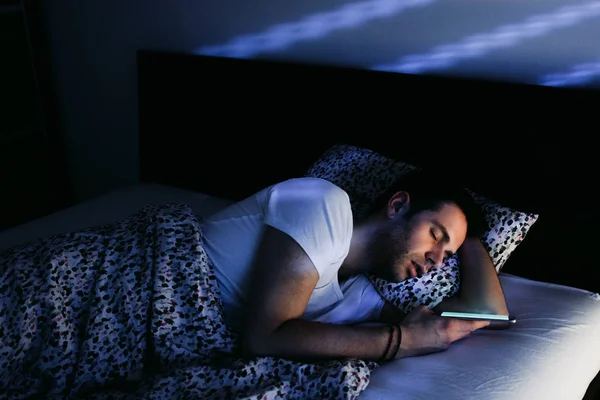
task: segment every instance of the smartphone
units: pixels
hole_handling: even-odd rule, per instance
[[[443,317],[456,318],[468,320],[483,320],[493,322],[501,322],[516,323],[516,317],[512,316],[493,314],[472,313],[454,312],[442,312],[440,315]]]

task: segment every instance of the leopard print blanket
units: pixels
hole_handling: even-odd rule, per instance
[[[358,360],[345,360],[309,363],[266,357],[247,359],[236,357],[236,339],[223,322],[220,295],[212,265],[203,248],[203,238],[198,219],[187,205],[169,204],[159,206],[151,205],[126,219],[112,224],[54,236],[15,247],[0,254],[0,399],[193,399],[354,399],[367,387],[375,363]]]

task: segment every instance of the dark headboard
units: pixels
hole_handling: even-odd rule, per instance
[[[578,229],[562,217],[565,208],[577,204],[577,210],[587,210],[600,215],[594,201],[570,194],[576,186],[572,172],[590,178],[597,169],[593,158],[577,156],[591,151],[584,137],[598,131],[597,109],[599,93],[591,90],[554,88],[465,79],[387,73],[347,68],[255,60],[232,59],[153,51],[139,51],[138,72],[141,181],[163,183],[231,199],[239,199],[280,180],[302,175],[320,154],[337,142],[367,147],[386,155],[460,177],[470,188],[509,206],[538,213],[542,216],[522,246],[537,239],[526,258],[515,262],[543,264],[558,262],[541,249],[564,243],[558,233],[565,229]]]

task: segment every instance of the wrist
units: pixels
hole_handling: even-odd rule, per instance
[[[392,324],[387,326],[388,331],[387,344],[385,351],[379,361],[380,362],[388,362],[398,358],[398,355],[400,351],[400,347],[402,342],[402,332],[401,328],[399,324]]]
[[[410,357],[411,352],[410,345],[411,340],[410,339],[410,335],[408,330],[400,324],[398,326],[401,333],[402,340],[394,359],[400,359]]]

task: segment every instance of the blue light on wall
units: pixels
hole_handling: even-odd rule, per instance
[[[488,33],[470,36],[457,43],[442,45],[425,54],[411,55],[404,57],[393,63],[374,66],[370,69],[382,71],[406,73],[419,73],[446,68],[466,59],[484,56],[492,51],[513,46],[525,40],[542,36],[554,30],[568,27],[588,19],[600,16],[600,2],[594,1],[578,5],[563,7],[549,14],[534,16],[521,23],[513,24],[500,27]]]
[[[299,42],[322,38],[338,30],[355,28],[374,20],[399,14],[403,11],[415,7],[424,6],[435,2],[435,0],[371,0],[346,4],[337,9],[310,15],[298,21],[275,25],[266,29],[264,32],[239,36],[221,45],[203,47],[197,50],[197,54],[238,58],[250,58],[261,53],[281,51]]]
[[[479,68],[478,77],[493,76],[502,79],[549,86],[578,86],[600,84],[600,36],[600,22],[594,25],[588,22],[600,17],[600,1],[554,0],[535,0],[538,5],[530,8],[534,0],[523,0],[511,2],[496,2],[493,9],[514,10],[500,18],[490,17],[484,20],[490,25],[488,30],[483,24],[475,24],[463,29],[458,18],[444,16],[454,3],[461,6],[464,13],[467,0],[368,0],[347,3],[329,11],[308,14],[298,20],[269,26],[262,32],[239,35],[224,43],[202,47],[194,51],[198,54],[238,58],[251,58],[264,55],[283,53],[297,59],[293,54],[297,45],[309,42],[316,49],[336,32],[345,31],[360,35],[360,29],[387,23],[381,47],[376,39],[361,65],[356,65],[357,53],[348,42],[343,41],[343,49],[336,53],[340,64],[380,71],[415,74],[434,72],[438,74],[474,74],[473,69]],[[392,50],[396,40],[393,35],[395,28],[389,23],[400,14],[399,25],[414,15],[426,22],[428,14],[432,16],[430,25],[413,26],[415,42],[409,54],[406,45],[411,41],[404,36],[398,40],[397,50]],[[437,45],[419,39],[419,34],[430,33],[444,23],[444,32],[458,39]],[[303,52],[310,62],[319,63],[319,50],[313,58],[305,45]],[[487,6],[473,0],[473,8],[481,13]],[[370,65],[369,58],[392,61]],[[504,66],[511,65],[512,72],[503,71],[497,60]],[[555,5],[557,1],[575,3],[565,6]],[[351,52],[352,63],[342,59]],[[544,48],[538,48],[540,38],[544,38]],[[554,46],[554,39],[564,47]],[[543,64],[537,58],[542,54]],[[423,51],[414,51],[420,47]]]
[[[590,82],[594,79],[600,77],[600,60],[596,62],[585,63],[573,66],[568,72],[560,72],[548,74],[541,78],[539,84],[546,86],[562,87],[573,86],[582,86]]]

